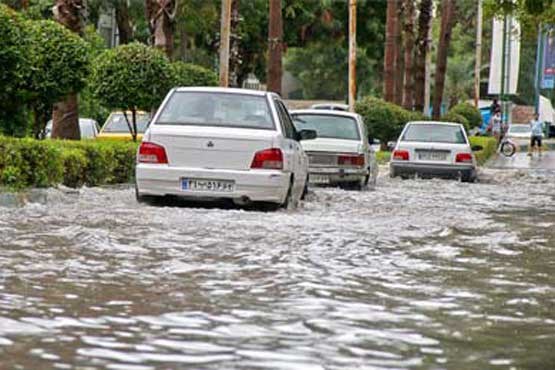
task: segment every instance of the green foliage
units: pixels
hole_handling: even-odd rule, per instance
[[[497,147],[497,142],[495,138],[491,137],[478,136],[474,136],[469,138],[471,146],[475,146],[480,145],[483,149],[479,151],[474,152],[477,161],[479,165],[482,165],[495,154]]]
[[[469,121],[462,115],[458,113],[451,111],[449,111],[441,117],[441,121],[445,122],[458,123],[462,124],[467,132],[470,130]]]
[[[362,115],[370,135],[385,143],[389,141],[397,139],[403,129],[405,124],[410,121],[421,121],[427,118],[420,113],[408,111],[399,106],[374,97],[365,97],[356,103],[355,108],[356,112]]]
[[[198,65],[178,61],[171,63],[171,69],[173,77],[173,86],[178,86],[182,87],[191,86],[218,86],[218,77],[216,73],[208,69]]]
[[[107,184],[128,183],[134,179],[135,158],[137,145],[133,143],[121,142],[106,142],[84,141],[79,142],[65,141],[39,141],[31,139],[19,139],[0,137],[0,186],[4,186],[14,189],[20,189],[28,187],[43,187],[56,186],[62,184],[72,187],[77,187],[82,185],[95,186]]]
[[[335,43],[332,41],[330,46],[330,42],[312,43],[304,47],[289,49],[285,61],[285,68],[290,72],[300,81],[303,89],[303,95],[305,99],[328,99],[341,100],[345,99],[348,89],[348,51],[347,44]],[[357,53],[357,64],[364,67],[357,70],[357,82],[361,91],[369,91],[372,85],[371,78],[374,65],[365,55],[364,50]]]
[[[158,106],[172,86],[172,74],[169,61],[160,50],[138,43],[127,44],[103,52],[93,61],[93,69],[90,81],[90,87],[95,97],[104,105],[112,109],[129,110],[136,109],[148,111]]]
[[[482,116],[479,109],[477,109],[474,105],[467,103],[460,103],[455,106],[448,111],[457,114],[466,118],[468,123],[468,127],[471,129],[476,127],[480,127],[482,123]]]
[[[0,132],[11,134],[17,131],[17,127],[13,127],[12,115],[21,113],[22,100],[26,99],[22,86],[30,72],[30,65],[27,53],[29,48],[22,18],[14,11],[0,3]]]
[[[35,104],[40,104],[48,107],[68,94],[79,92],[85,85],[90,66],[89,55],[90,49],[89,44],[76,34],[60,24],[49,20],[41,20],[39,21],[28,21],[26,25],[29,32],[31,42],[30,57],[33,69],[27,81],[27,88]]]
[[[376,152],[376,157],[377,163],[381,165],[385,164],[389,162],[391,157],[391,152],[382,150]]]

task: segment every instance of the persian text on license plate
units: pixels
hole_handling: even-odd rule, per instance
[[[200,191],[223,192],[233,192],[235,184],[234,181],[219,180],[199,179],[182,179],[181,183],[181,187],[183,191]]]
[[[325,176],[314,175],[310,175],[309,178],[309,182],[313,184],[329,184],[329,177]]]
[[[441,161],[446,161],[448,156],[448,152],[442,151],[420,151],[422,152],[418,152],[418,159],[420,160]]]

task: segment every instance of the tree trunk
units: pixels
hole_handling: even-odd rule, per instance
[[[127,0],[118,0],[115,4],[115,11],[116,21],[118,29],[119,39],[119,44],[126,44],[132,41],[133,37],[133,30],[131,26],[128,7]]]
[[[239,0],[232,0],[231,9],[230,37],[230,47],[229,70],[229,85],[232,87],[241,87],[239,84],[239,70],[241,63],[241,56],[240,54],[238,28],[240,20],[239,7]]]
[[[395,66],[396,56],[395,31],[397,20],[397,0],[387,0],[386,29],[384,60],[384,99],[389,102],[393,102],[395,93],[395,80],[394,76],[396,65]]]
[[[397,19],[395,25],[395,72],[394,76],[395,86],[394,100],[395,104],[402,106],[404,66],[402,45],[402,23],[404,8],[401,0],[397,0]]]
[[[441,105],[443,98],[443,94],[447,64],[448,51],[451,38],[451,33],[454,21],[455,0],[442,0],[440,38],[438,46],[438,51],[436,61],[436,68],[433,104],[433,119],[439,119],[441,114]]]
[[[154,46],[160,49],[166,54],[168,58],[172,59],[173,55],[174,37],[173,30],[176,4],[176,0],[145,0],[145,11]]]
[[[72,94],[62,101],[54,104],[52,118],[53,119],[52,138],[79,140],[80,138],[78,102],[77,94]],[[85,0],[56,0],[53,11],[55,20],[67,28],[76,33],[82,35],[84,30],[84,22],[86,10],[86,4]]]
[[[423,111],[424,107],[425,91],[426,56],[429,51],[428,38],[428,32],[431,27],[433,0],[421,0],[419,11],[418,26],[418,32],[415,44],[416,48],[415,52],[414,71],[414,109],[417,111]]]
[[[269,58],[268,69],[267,90],[277,93],[281,95],[282,85],[281,86],[282,74],[282,44],[283,32],[282,15],[281,0],[270,0],[269,17]]]
[[[404,83],[402,104],[405,109],[413,110],[413,64],[414,42],[414,23],[415,9],[413,0],[405,0],[404,11]]]
[[[80,132],[78,118],[78,101],[77,94],[71,94],[63,101],[54,104],[52,117],[53,121],[52,138],[56,138],[74,140],[80,140]]]

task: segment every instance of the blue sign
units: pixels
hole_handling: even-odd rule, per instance
[[[543,55],[541,73],[541,82],[540,87],[543,89],[553,89],[555,86],[555,33],[552,29],[544,35],[542,40],[543,46]]]

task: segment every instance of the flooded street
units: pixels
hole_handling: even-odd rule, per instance
[[[229,210],[137,205],[132,189],[85,189],[71,194],[49,189],[46,202],[30,203],[22,207],[0,207],[0,369],[465,369],[555,369],[555,174],[551,172],[530,172],[486,170],[479,185],[439,180],[426,181],[379,178],[377,191],[357,193],[333,189],[316,189],[299,210],[270,213]]]

